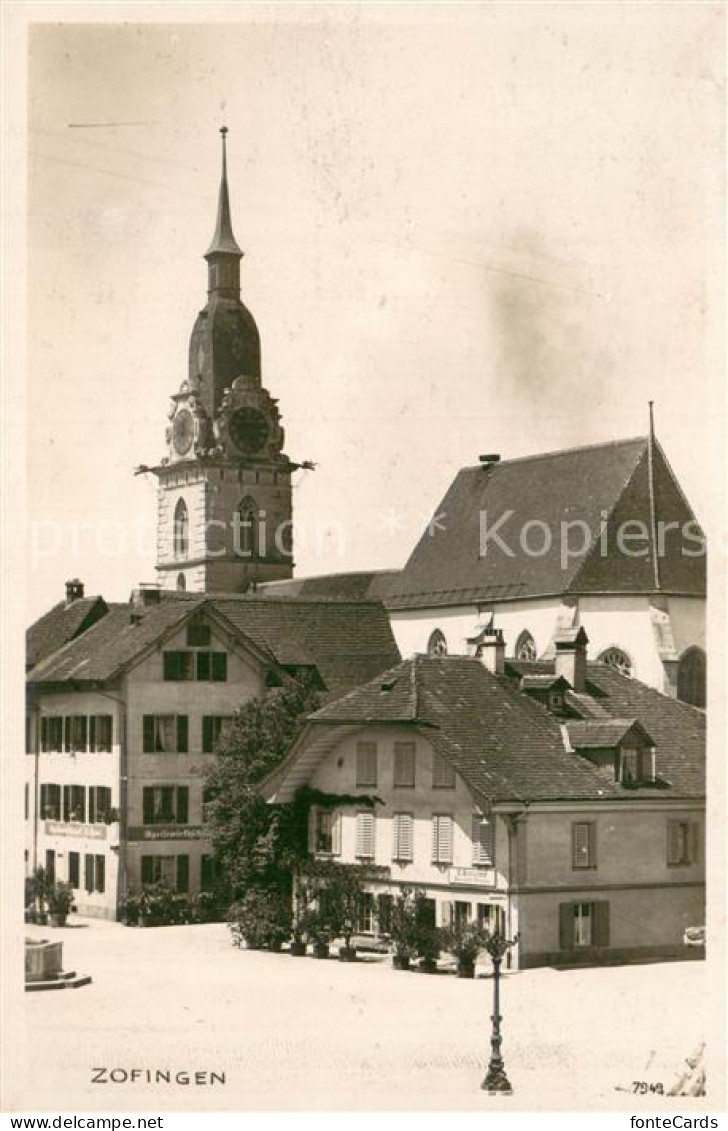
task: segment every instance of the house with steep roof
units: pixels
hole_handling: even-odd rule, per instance
[[[261,597],[255,595],[164,593],[156,586],[137,590],[130,604],[108,604],[105,615],[35,664],[28,676],[28,754],[26,758],[26,870],[42,865],[50,876],[72,883],[80,913],[115,918],[129,888],[160,881],[180,892],[202,891],[213,883],[211,850],[203,835],[204,780],[221,730],[243,703],[279,683],[285,674],[311,674],[327,699],[362,684],[400,658],[381,602]]]
[[[401,653],[466,654],[469,638],[491,621],[503,631],[508,654],[518,659],[552,658],[557,633],[582,625],[590,639],[590,656],[666,693],[705,707],[705,630],[706,565],[703,533],[651,428],[649,436],[507,460],[489,456],[459,472],[401,572],[390,580],[385,599]]]
[[[310,809],[309,849],[312,855],[347,862],[372,862],[385,870],[364,904],[360,929],[375,934],[386,920],[393,896],[405,885],[423,888],[438,925],[476,918],[518,940],[514,956],[521,967],[693,956],[683,945],[684,930],[704,922],[705,715],[701,710],[662,694],[606,664],[586,661],[587,636],[582,629],[555,638],[559,656],[547,661],[507,660],[501,632],[483,632],[471,655],[414,656],[315,712],[289,755],[260,788],[271,803],[288,804],[303,786],[329,796],[326,804]],[[375,808],[351,799],[376,796]]]

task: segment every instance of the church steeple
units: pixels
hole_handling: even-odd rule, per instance
[[[223,126],[220,131],[222,138],[222,171],[220,184],[216,227],[210,246],[204,256],[208,263],[208,292],[210,296],[218,295],[229,298],[238,298],[240,290],[239,264],[243,254],[235,239],[232,228],[227,175],[226,146],[227,127]]]

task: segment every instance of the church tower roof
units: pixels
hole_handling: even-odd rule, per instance
[[[220,131],[222,139],[222,169],[220,186],[216,227],[210,246],[205,254],[205,259],[218,253],[234,255],[240,258],[244,255],[236,241],[233,233],[232,226],[227,176],[226,143],[227,127],[223,126]]]

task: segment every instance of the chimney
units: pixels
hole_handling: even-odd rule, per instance
[[[143,617],[142,610],[138,607],[132,607],[130,614],[129,623],[132,625],[137,626],[141,624]]]
[[[66,593],[66,605],[70,605],[76,600],[84,597],[84,584],[78,578],[66,581],[65,585]]]
[[[484,467],[488,467],[500,462],[501,457],[500,454],[481,454],[479,457],[479,461]]]
[[[505,645],[502,630],[493,628],[491,623],[476,635],[468,640],[473,655],[482,662],[487,669],[494,674],[499,675],[504,674],[505,666]]]
[[[583,627],[579,627],[561,631],[555,638],[555,673],[564,677],[577,693],[584,692],[586,684],[586,664],[588,637]]]
[[[161,600],[161,585],[154,583],[140,583],[139,587],[132,591],[131,600],[131,605],[135,608],[142,608],[159,605]]]

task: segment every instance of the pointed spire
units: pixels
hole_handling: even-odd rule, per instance
[[[220,130],[222,138],[222,171],[220,187],[216,228],[210,246],[205,254],[205,258],[219,253],[235,255],[241,258],[243,254],[236,241],[232,229],[227,177],[226,144],[227,127],[223,126]]]

